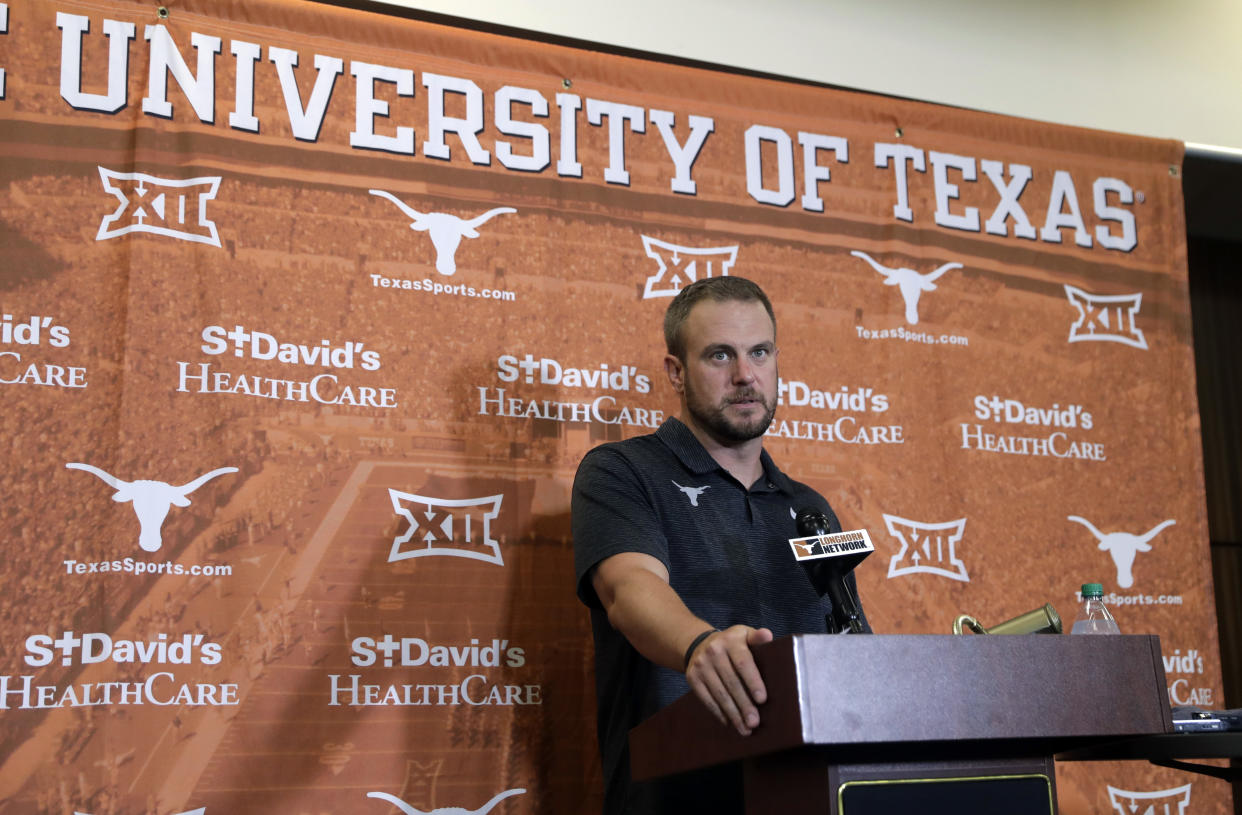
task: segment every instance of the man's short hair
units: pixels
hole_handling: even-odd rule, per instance
[[[664,330],[667,352],[685,363],[684,341],[681,335],[684,324],[695,305],[704,300],[716,302],[758,302],[762,304],[772,322],[774,334],[776,329],[776,322],[773,308],[767,296],[757,284],[745,278],[734,276],[721,276],[700,279],[681,290],[669,305],[664,318]]]

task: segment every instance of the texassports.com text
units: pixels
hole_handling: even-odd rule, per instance
[[[446,295],[473,298],[512,301],[516,301],[516,292],[485,288],[478,289],[466,284],[445,284],[429,278],[418,280],[391,278],[380,274],[370,273],[373,287],[399,289],[428,292],[433,295]]]
[[[856,331],[859,338],[870,340],[897,340],[932,345],[957,345],[964,346],[969,345],[969,338],[965,336],[946,334],[936,336],[923,332],[909,331],[903,325],[892,329],[868,329],[861,326],[856,326]]]
[[[147,562],[128,557],[123,559],[90,562],[75,560],[64,560],[63,564],[67,574],[112,573],[124,573],[137,575],[160,574],[200,576],[228,576],[232,574],[232,566],[228,564],[185,564],[168,561],[158,562]]]
[[[1113,592],[1105,595],[1101,598],[1106,606],[1151,605],[1183,605],[1183,597],[1179,595],[1158,595],[1158,596],[1139,594],[1124,595]],[[1075,591],[1076,602],[1081,603],[1082,599],[1081,592]]]

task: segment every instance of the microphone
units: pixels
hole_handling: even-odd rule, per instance
[[[873,552],[874,548],[865,529],[833,533],[831,528],[840,526],[835,517],[814,508],[804,508],[796,513],[795,519],[799,537],[789,541],[797,561],[803,565],[813,586],[820,595],[828,595],[832,604],[831,614],[825,617],[829,633],[864,633],[858,602],[851,587],[845,578],[862,560]]]

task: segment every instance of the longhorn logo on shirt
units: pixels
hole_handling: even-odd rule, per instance
[[[527,791],[523,788],[515,788],[499,793],[477,809],[469,810],[462,807],[441,807],[425,812],[414,807],[397,797],[383,792],[368,792],[367,797],[385,801],[391,804],[406,815],[486,815],[503,800],[514,795],[523,794]]]
[[[209,176],[186,179],[166,179],[142,173],[120,173],[98,166],[103,188],[119,201],[117,208],[103,218],[96,236],[97,242],[135,232],[147,233],[221,247],[215,223],[206,217],[206,203],[215,198],[221,180],[221,176]]]
[[[887,514],[882,515],[888,531],[901,542],[901,550],[890,559],[888,578],[920,573],[930,574],[964,582],[970,581],[965,565],[958,555],[956,549],[963,536],[966,518],[940,523],[925,523]]]
[[[710,485],[701,487],[689,487],[683,486],[672,480],[672,482],[677,488],[686,495],[692,507],[697,507],[699,498],[706,490],[710,489]]]
[[[728,246],[695,248],[677,245],[644,235],[641,235],[646,254],[660,266],[656,273],[647,278],[642,298],[673,297],[685,286],[699,279],[717,276],[727,276],[736,260],[738,245]]]
[[[923,274],[909,268],[892,268],[880,264],[866,253],[852,250],[850,254],[865,261],[884,277],[884,284],[897,287],[904,301],[906,322],[912,325],[919,323],[918,304],[922,292],[936,290],[934,281],[950,270],[962,268],[962,264],[954,262],[946,263],[929,273]]]
[[[1079,516],[1070,515],[1066,519],[1080,524],[1087,528],[1098,541],[1098,548],[1109,553],[1117,570],[1117,582],[1120,588],[1130,588],[1134,582],[1132,570],[1138,552],[1146,552],[1151,551],[1150,541],[1165,528],[1176,523],[1175,519],[1168,519],[1158,524],[1141,535],[1118,531],[1106,533],[1102,532],[1086,519]]]
[[[1078,312],[1078,320],[1071,326],[1068,342],[1099,341],[1115,342],[1146,350],[1148,346],[1143,333],[1135,324],[1135,318],[1141,306],[1142,293],[1124,295],[1097,295],[1089,293],[1065,283],[1064,287],[1069,301]]]
[[[469,558],[503,566],[499,544],[491,535],[491,522],[498,516],[504,494],[468,499],[444,499],[401,492],[390,488],[389,493],[395,512],[409,522],[408,529],[393,540],[388,562],[395,562],[411,558],[442,555]]]
[[[1140,792],[1124,790],[1108,785],[1107,789],[1111,805],[1119,815],[1184,815],[1190,800],[1192,784],[1187,784],[1179,787],[1147,792]]]

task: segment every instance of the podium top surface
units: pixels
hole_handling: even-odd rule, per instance
[[[1003,747],[1047,754],[1100,740],[1173,731],[1158,637],[1147,635],[1083,636],[1055,635],[964,636],[938,635],[795,635],[755,649],[756,660],[767,687],[769,701],[760,707],[761,725],[747,738],[716,722],[698,700],[687,694],[631,731],[632,772],[639,779],[800,747],[821,747],[844,756],[894,754],[896,746],[916,746],[931,757],[943,753],[930,748],[937,743],[986,754]]]

